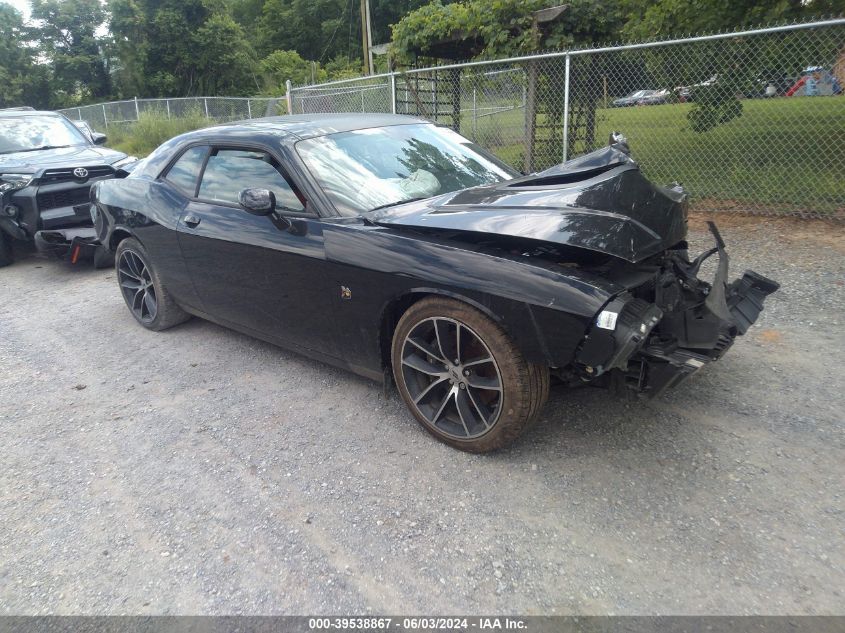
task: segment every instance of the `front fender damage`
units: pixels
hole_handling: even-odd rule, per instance
[[[601,311],[576,354],[575,371],[582,380],[603,382],[623,393],[635,392],[653,398],[678,384],[704,366],[720,358],[738,336],[744,335],[762,312],[765,298],[779,289],[778,283],[750,270],[728,284],[729,258],[722,238],[714,223],[708,225],[716,245],[691,261],[684,247],[667,251],[662,257],[639,266],[640,270],[654,269],[645,282],[630,287],[628,291],[618,296]],[[719,259],[712,284],[700,279],[698,274],[704,261],[716,254]],[[644,279],[626,271],[629,277]]]

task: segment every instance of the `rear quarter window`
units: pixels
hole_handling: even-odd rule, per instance
[[[165,179],[183,192],[186,196],[193,197],[196,195],[197,185],[199,175],[209,148],[205,146],[191,148],[184,152],[180,158],[173,164],[166,174]]]

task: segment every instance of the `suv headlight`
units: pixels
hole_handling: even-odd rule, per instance
[[[3,173],[5,174],[0,174],[0,193],[2,193],[23,188],[27,186],[33,181],[34,177],[32,174]]]

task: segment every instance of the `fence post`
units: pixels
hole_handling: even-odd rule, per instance
[[[251,105],[251,101],[248,97],[247,99],[248,114],[248,118],[251,119],[252,117]]]
[[[565,59],[565,74],[564,97],[563,127],[562,152],[562,157],[564,163],[568,160],[569,128],[570,86],[570,54],[566,54]]]
[[[396,90],[395,73],[390,73],[390,81],[391,103],[391,112],[396,115],[397,112],[396,97]]]
[[[209,118],[208,107],[207,98],[204,98],[204,103],[205,115],[207,119]]]
[[[538,79],[539,74],[537,61],[532,60],[528,62],[526,87],[524,95],[524,120],[525,150],[523,170],[526,173],[532,173],[534,170],[536,126],[537,104],[536,98]]]
[[[171,114],[170,110],[169,99],[165,99],[167,113],[168,121],[171,117]]]
[[[288,114],[293,114],[292,93],[292,85],[290,80],[286,80],[285,84],[286,86],[286,99]]]
[[[473,132],[473,136],[472,138],[473,142],[477,142],[477,91],[475,87],[473,89],[472,103],[473,115],[473,127],[472,125]]]
[[[106,111],[105,104],[102,104],[102,108],[104,120],[104,125],[106,130],[108,130],[108,124]]]
[[[77,108],[77,120],[82,120],[81,113],[81,109],[79,108]]]
[[[138,121],[140,117],[139,116],[139,110],[138,99],[136,95],[134,98],[134,102],[136,114],[136,121]]]

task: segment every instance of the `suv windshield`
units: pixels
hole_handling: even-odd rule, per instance
[[[5,117],[0,118],[0,154],[5,154],[23,151],[31,151],[44,148],[60,147],[89,144],[83,134],[71,123],[62,116],[31,116]]]
[[[452,130],[429,124],[411,124],[342,132],[300,141],[296,146],[298,153],[340,212],[346,215],[354,215],[416,199],[426,198],[470,187],[497,182],[517,177],[517,172]]]

